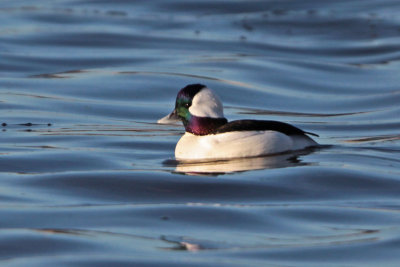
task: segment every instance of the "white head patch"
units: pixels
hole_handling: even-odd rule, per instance
[[[219,98],[211,89],[207,88],[203,88],[202,90],[195,95],[192,101],[192,105],[189,107],[189,111],[192,115],[200,117],[220,118],[224,117],[222,104]]]

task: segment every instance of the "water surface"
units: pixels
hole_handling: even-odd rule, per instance
[[[161,266],[397,266],[400,262],[400,115],[400,36],[399,2],[382,0],[344,1],[145,1],[3,1],[0,5],[0,107],[1,111],[0,152],[0,265],[19,266],[67,265],[98,266],[122,265]],[[253,118],[285,121],[321,136],[315,140],[324,145],[321,149],[277,156],[191,164],[174,161],[174,147],[184,129],[178,125],[159,125],[155,122],[172,110],[177,91],[189,83],[202,83],[214,89],[223,100],[227,119]]]

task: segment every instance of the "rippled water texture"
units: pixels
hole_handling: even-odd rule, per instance
[[[388,0],[288,1],[140,1],[68,0],[0,1],[0,149],[0,266],[58,266],[65,264],[88,266],[310,266],[399,266],[400,258],[400,2]],[[172,110],[177,91],[188,83],[203,83],[214,89],[222,99],[228,119],[247,118],[281,120],[320,135],[316,140],[325,146],[315,150],[277,156],[202,163],[181,163],[174,160],[174,147],[184,129],[179,125],[160,125],[155,122]]]

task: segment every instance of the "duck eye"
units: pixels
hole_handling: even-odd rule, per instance
[[[186,103],[184,104],[185,108],[189,108],[190,107],[190,103]]]

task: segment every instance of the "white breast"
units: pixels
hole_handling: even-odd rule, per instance
[[[304,149],[306,147],[316,145],[316,142],[306,136],[291,137],[279,132],[273,131],[237,131],[220,134],[201,136],[197,136],[190,133],[185,133],[179,141],[175,150],[175,157],[178,159],[220,159],[235,158],[252,157],[256,156],[281,153],[287,151]]]

